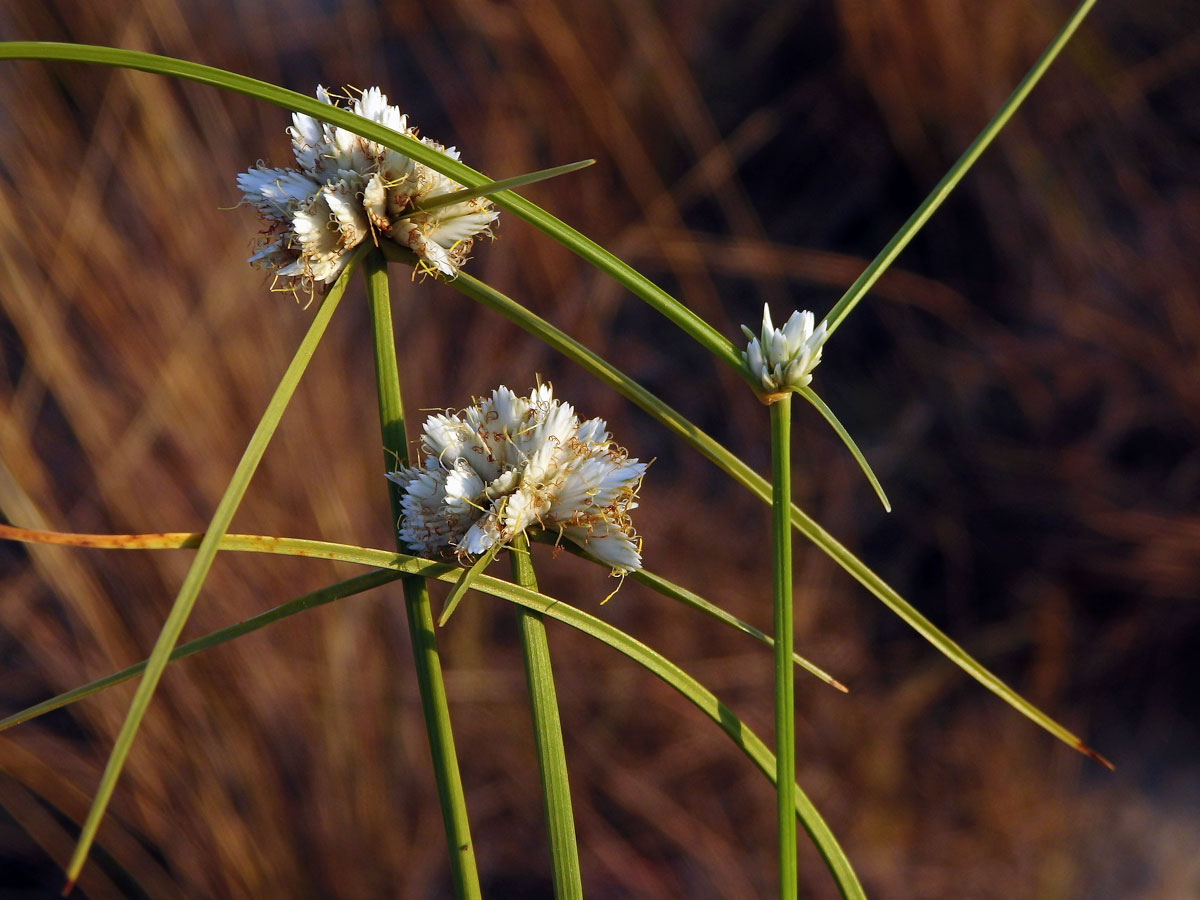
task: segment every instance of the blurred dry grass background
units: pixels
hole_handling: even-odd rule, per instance
[[[1195,96],[1200,34],[1184,0],[1102,5],[1008,131],[831,345],[818,384],[870,455],[897,508],[886,518],[846,454],[814,415],[798,414],[799,501],[844,542],[984,661],[1118,762],[1110,776],[1053,742],[955,670],[816,552],[802,548],[797,647],[852,687],[848,698],[800,678],[799,778],[839,834],[873,898],[1178,898],[1200,895],[1197,686],[1199,560],[1200,148]],[[1069,6],[1049,0],[828,0],[783,4],[630,0],[412,3],[135,0],[121,6],[53,0],[0,6],[0,37],[101,43],[183,56],[310,92],[316,84],[381,85],[421,128],[497,177],[595,155],[597,167],[527,193],[664,284],[729,335],[765,301],[825,311],[972,137],[1053,34]],[[243,263],[256,227],[232,180],[258,158],[289,164],[282,110],[148,75],[64,65],[4,63],[0,78],[0,511],[17,524],[80,531],[201,530],[309,316]],[[314,611],[168,670],[80,886],[88,898],[444,898],[449,883],[398,591],[383,591]],[[552,633],[590,897],[740,898],[771,893],[773,795],[731,744],[673,693],[605,648],[557,627]],[[393,283],[409,410],[458,405],[501,382],[527,388],[538,372],[587,415],[604,415],[635,456],[656,457],[637,518],[649,565],[760,625],[770,626],[766,511],[617,397],[447,287]],[[7,713],[145,656],[188,562],[184,553],[130,554],[0,545],[0,711]],[[349,294],[234,522],[235,529],[390,547],[361,289]],[[498,601],[471,596],[444,635],[444,659],[487,896],[549,897],[540,803],[512,615]],[[676,339],[669,325],[511,216],[493,246],[479,246],[470,269],[601,352],[764,469],[765,417],[734,378]],[[0,736],[0,896],[41,898],[51,888],[130,697],[128,685]],[[770,738],[770,654],[628,584],[602,612],[696,675]],[[220,556],[186,633],[195,636],[352,573],[323,562]],[[593,611],[610,586],[571,559],[544,561],[544,587]],[[801,857],[806,897],[832,896],[818,859]]]

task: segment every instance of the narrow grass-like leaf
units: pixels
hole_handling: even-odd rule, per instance
[[[223,628],[197,639],[178,645],[170,654],[170,661],[179,660],[252,632],[297,613],[363,592],[403,577],[403,573],[385,569],[378,569],[301,596],[234,625]],[[141,662],[83,686],[63,693],[0,720],[0,731],[4,730],[75,702],[85,697],[135,677],[144,671],[147,663]],[[222,549],[227,549],[223,542]]]
[[[1065,46],[1097,0],[1083,0],[1003,105],[916,210],[849,288],[825,317],[827,325],[826,340],[829,338],[945,200],[1008,122]]]
[[[481,573],[476,582],[476,590],[518,604],[574,628],[615,649],[653,673],[676,690],[725,731],[760,771],[775,783],[775,757],[760,738],[706,688],[671,661],[619,629],[564,602]],[[226,535],[220,548],[229,551],[263,552],[333,559],[385,569],[392,572],[455,583],[461,571],[455,566],[388,551],[325,542],[244,535]],[[855,873],[826,823],[798,785],[796,789],[796,811],[845,898],[866,898]],[[160,549],[196,546],[198,535],[140,535],[142,549]],[[111,541],[111,536],[93,535],[92,547],[131,547],[127,540]],[[104,688],[87,689],[108,679],[77,688],[73,700]],[[216,632],[203,638],[211,646],[219,643]]]
[[[644,585],[657,593],[690,607],[734,629],[752,637],[770,647],[774,647],[774,638],[695,593],[643,568],[632,571],[627,577]],[[553,533],[542,532],[536,536],[536,540],[555,546],[609,570],[611,566],[600,561],[573,542],[567,541],[559,543]],[[825,671],[797,653],[793,653],[794,663],[827,684],[842,692],[848,692],[848,688]]]
[[[518,607],[517,617],[528,690],[552,865],[552,881],[556,900],[583,900],[581,873],[561,724],[545,625],[541,613],[528,608]],[[509,554],[514,582],[523,588],[536,593],[537,583],[526,535],[521,532],[514,536]]]
[[[766,503],[771,503],[772,485],[746,463],[666,403],[570,336],[498,291],[462,272],[447,284],[485,306],[497,312],[570,359],[621,394],[673,432]],[[1023,715],[1071,747],[1111,767],[1107,761],[1066,728],[1026,700],[958,645],[794,503],[791,508],[792,526],[810,540],[947,658]],[[388,249],[387,256],[411,264],[416,258],[407,251]]]
[[[791,395],[785,393],[770,404],[772,472],[773,476],[772,523],[774,654],[774,709],[775,713],[777,813],[779,892],[781,900],[796,898],[798,890],[797,835],[794,812],[795,742],[794,669],[792,661],[794,640],[792,554],[793,534],[790,519],[791,493]]]
[[[70,892],[84,864],[143,717],[171,653],[192,609],[224,535],[287,405],[343,294],[350,274],[356,267],[364,252],[365,247],[352,256],[345,270],[329,289],[269,403],[221,499],[150,655],[145,675],[138,687],[109,757],[94,799],[66,871],[67,881],[63,895]]]
[[[829,424],[842,440],[851,453],[872,486],[886,511],[891,513],[891,505],[871,467],[853,439],[828,406],[809,386],[794,389],[819,411]]]
[[[474,188],[465,188],[445,194],[432,197],[416,202],[411,211],[429,211],[475,198],[491,196],[502,191],[514,189],[574,172],[595,164],[596,159],[587,159],[572,163],[484,184]]]
[[[196,548],[203,535],[188,533],[112,534],[84,534],[31,530],[0,523],[0,540],[43,543],[94,549],[160,550]],[[219,549],[234,551],[272,553],[340,561],[375,566],[380,550],[304,539],[235,534],[226,534]],[[631,573],[628,577],[667,597],[702,612],[716,620],[769,646],[775,646],[772,637],[697,594],[643,568]],[[847,688],[819,667],[795,653],[795,663],[838,690],[848,692]],[[572,542],[562,542],[558,547],[608,570],[611,566],[599,561]],[[541,533],[535,539],[550,545],[556,545],[553,535]],[[0,720],[0,731],[18,721]]]
[[[462,781],[458,763],[427,584],[424,578],[402,578],[402,582],[410,639],[449,855],[456,897],[460,900],[481,900],[481,890]],[[378,252],[369,253],[364,266],[371,323],[379,416],[383,446],[384,472],[408,462],[403,403],[396,355],[385,259]],[[403,549],[395,526],[401,515],[399,487],[381,476],[381,487],[388,491],[392,526],[398,549]]]
[[[504,546],[497,541],[468,568],[464,570],[446,599],[440,616],[437,623],[439,627],[444,627],[476,576],[485,570]]]

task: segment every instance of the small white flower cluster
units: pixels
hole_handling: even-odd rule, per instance
[[[432,556],[452,551],[463,561],[504,544],[524,530],[537,527],[577,543],[620,575],[641,567],[639,541],[629,518],[647,464],[629,458],[625,450],[611,443],[605,422],[597,418],[581,422],[570,405],[554,400],[551,386],[544,383],[522,398],[503,386],[458,414],[436,414],[426,419],[422,442],[424,462],[387,475],[402,490],[400,536],[417,554]]]
[[[783,392],[808,385],[812,379],[812,372],[821,359],[822,346],[826,335],[826,323],[824,319],[814,330],[814,314],[809,311],[794,311],[782,328],[777,329],[773,326],[768,305],[764,305],[764,310],[761,337],[757,337],[746,325],[740,326],[750,342],[742,355],[752,375],[759,380],[764,390],[771,392]]]
[[[292,291],[298,286],[311,292],[317,283],[331,283],[346,265],[350,251],[370,235],[377,243],[381,236],[413,250],[427,267],[453,277],[466,259],[476,235],[491,235],[490,226],[498,215],[487,198],[471,199],[423,212],[419,204],[463,188],[459,184],[404,155],[306,115],[295,113],[289,132],[298,169],[272,168],[261,163],[237,177],[244,201],[256,206],[266,225],[262,242],[249,261],[258,267],[275,270]],[[315,94],[320,101],[346,109],[400,133],[417,138],[416,130],[408,127],[407,120],[377,87],[368,88],[357,97],[336,97],[320,86]],[[419,141],[453,159],[459,159],[458,151],[421,137]]]

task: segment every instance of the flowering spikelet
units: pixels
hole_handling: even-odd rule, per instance
[[[457,414],[435,414],[426,419],[422,440],[423,464],[387,474],[402,490],[399,536],[418,554],[429,556],[453,552],[462,562],[507,542],[523,530],[539,528],[575,542],[620,574],[641,568],[639,542],[629,518],[646,466],[612,443],[602,419],[581,422],[570,405],[554,400],[550,384],[542,384],[522,398],[503,386]]]
[[[265,224],[262,240],[249,261],[259,267],[274,270],[289,291],[301,288],[311,292],[317,285],[331,283],[347,264],[351,250],[367,238],[391,240],[414,251],[426,269],[453,277],[466,259],[476,235],[492,235],[490,227],[498,215],[488,198],[476,198],[426,211],[418,209],[422,203],[463,188],[459,184],[400,153],[297,112],[289,132],[298,169],[273,168],[260,163],[237,177],[244,201],[256,206]],[[377,87],[369,88],[356,97],[336,97],[320,86],[315,94],[320,101],[347,109],[399,133],[417,138],[417,132]],[[455,160],[459,152],[423,137],[419,141]]]
[[[781,392],[806,386],[811,382],[813,370],[820,361],[822,345],[826,334],[826,324],[824,320],[814,330],[814,314],[809,311],[794,311],[782,328],[776,329],[773,325],[768,306],[764,305],[761,337],[756,336],[746,325],[740,326],[750,342],[742,355],[750,372],[767,392]]]

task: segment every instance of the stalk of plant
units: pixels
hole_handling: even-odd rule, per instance
[[[559,900],[579,900],[583,897],[578,851],[560,718],[544,621],[538,612],[519,606],[516,611],[531,709],[551,858],[555,897]],[[513,581],[521,587],[536,592],[538,587],[526,536],[521,533],[514,537],[509,549]]]
[[[348,274],[361,258],[363,252],[356,252],[348,262],[342,276],[332,284],[273,395],[241,458],[212,518],[147,662],[147,666],[115,742],[67,869],[63,896],[69,895],[83,867],[145,712],[208,573],[221,541],[289,401],[344,292]]]
[[[786,393],[770,403],[773,494],[772,511],[774,646],[774,687],[776,746],[776,770],[780,899],[791,900],[798,895],[797,840],[794,788],[795,766],[794,671],[792,661],[794,639],[792,602],[793,598],[790,455],[791,397]]]
[[[764,307],[762,326],[759,336],[745,326],[741,328],[750,341],[742,355],[746,372],[757,388],[761,400],[770,407],[772,460],[772,510],[774,649],[774,696],[775,704],[780,900],[794,900],[798,891],[796,830],[794,812],[795,741],[793,648],[793,600],[790,436],[792,391],[808,391],[813,369],[820,363],[826,330],[824,321],[817,327],[812,312],[794,312],[781,328],[774,328],[768,307]]]
[[[433,762],[434,775],[445,828],[456,897],[462,900],[478,900],[481,896],[478,873],[454,741],[426,580],[413,575],[401,579],[421,701]],[[384,449],[385,471],[408,462],[403,406],[390,308],[386,263],[378,252],[371,252],[364,265],[372,329],[380,424]],[[395,484],[387,483],[393,530],[400,516],[400,493]],[[398,550],[405,550],[397,535]]]

